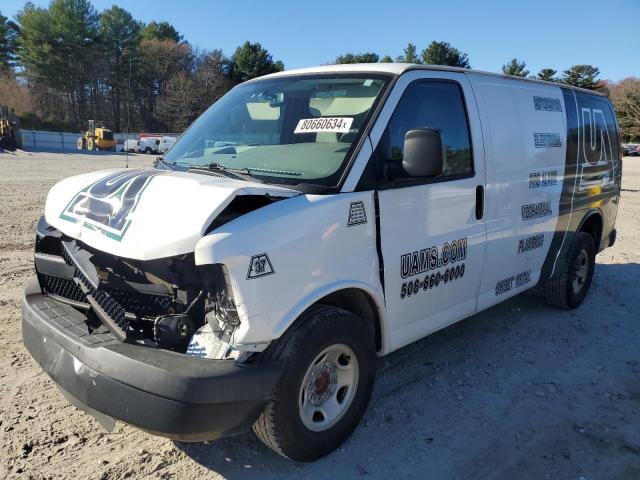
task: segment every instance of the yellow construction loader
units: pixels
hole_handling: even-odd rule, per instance
[[[77,150],[110,150],[115,151],[116,147],[116,142],[112,130],[105,128],[103,121],[88,120],[87,125],[87,129],[83,132],[82,137],[78,138],[77,143]]]
[[[17,127],[16,123],[10,120],[9,111],[8,107],[4,105],[0,105],[0,149],[15,150],[16,148],[21,149],[22,147],[22,138],[20,132]]]

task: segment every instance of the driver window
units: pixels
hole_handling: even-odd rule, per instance
[[[440,132],[445,154],[445,164],[441,177],[450,177],[472,174],[473,168],[468,123],[460,87],[455,82],[419,81],[408,86],[388,124],[387,139],[383,154],[387,161],[402,162],[405,134],[410,130],[418,128],[427,128],[434,129]]]

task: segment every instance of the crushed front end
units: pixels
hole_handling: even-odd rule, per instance
[[[252,355],[233,351],[229,342],[239,321],[224,265],[195,266],[193,254],[155,260],[137,261],[106,254],[64,235],[41,219],[37,228],[35,262],[37,277],[26,286],[23,307],[23,339],[30,353],[73,403],[89,412],[97,412],[159,435],[190,441],[207,440],[244,431],[253,423],[268,400],[279,375],[278,365],[256,362]],[[194,344],[194,337],[202,340]]]

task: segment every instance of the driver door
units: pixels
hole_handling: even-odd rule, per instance
[[[405,84],[398,101],[378,142],[375,157],[382,175],[378,185],[381,244],[384,267],[385,298],[390,322],[389,330],[391,347],[397,348],[474,313],[485,260],[486,229],[483,213],[485,175],[482,139],[472,90],[464,74],[445,72],[411,72],[400,79],[396,88],[402,88],[403,78]],[[428,128],[440,131],[444,153],[444,166],[441,174],[432,178],[414,178],[396,174],[400,169],[390,167],[392,162],[402,162],[405,135],[409,130]]]

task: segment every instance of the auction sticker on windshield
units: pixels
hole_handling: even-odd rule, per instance
[[[344,117],[325,117],[321,118],[301,119],[293,133],[297,134],[310,133],[326,132],[345,133],[349,131],[354,118]]]

